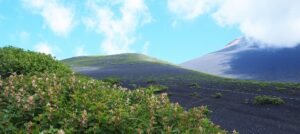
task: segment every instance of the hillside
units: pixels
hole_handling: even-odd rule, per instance
[[[112,83],[97,80],[72,73],[68,67],[48,55],[11,47],[0,48],[1,62],[0,66],[1,74],[10,75],[4,78],[0,77],[0,133],[34,133],[56,134],[89,133],[155,133],[191,133],[216,134],[227,132],[215,125],[206,117],[209,112],[207,108],[203,106],[186,111],[179,104],[171,103],[168,98],[167,94],[155,94],[155,92],[162,90],[158,87],[138,88],[132,91]]]
[[[157,59],[140,54],[136,54],[130,53],[132,54],[122,54],[106,56],[93,56],[75,57],[68,59],[61,61],[72,67],[72,69],[76,72],[100,79],[110,77],[116,77],[121,78],[124,80],[137,80],[141,81],[142,78],[145,81],[152,79],[172,79],[172,77],[180,75],[194,75],[194,71],[187,70],[182,68]]]
[[[263,81],[274,82],[300,82],[300,45],[292,48],[277,48],[261,47],[265,44],[248,39],[242,38],[234,41],[230,43],[224,48],[220,50],[186,62],[181,64],[181,66],[187,68],[211,74],[231,78],[246,79]]]
[[[147,87],[149,86],[164,87],[164,91],[159,92],[166,92],[173,103],[177,102],[187,110],[198,106],[207,105],[209,109],[213,111],[210,115],[212,121],[229,131],[236,130],[244,134],[261,133],[272,133],[276,134],[287,133],[300,133],[300,128],[298,127],[300,116],[298,112],[300,109],[300,85],[295,83],[267,83],[224,78],[190,70],[158,60],[148,60],[146,59],[154,59],[143,55],[142,58],[138,58],[142,55],[137,54],[119,54],[121,55],[103,56],[97,57],[93,56],[89,57],[84,57],[85,61],[80,57],[63,60],[63,62],[71,66],[73,70],[81,74],[106,81],[112,81],[128,88],[133,89],[136,87]],[[247,122],[240,123],[241,119]],[[268,105],[274,103],[275,105]]]

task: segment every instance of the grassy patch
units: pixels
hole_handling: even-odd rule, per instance
[[[109,83],[113,85],[120,85],[121,83],[120,79],[113,77],[108,77],[110,78],[106,78],[101,81],[103,81]]]
[[[276,87],[276,91],[283,92],[287,90],[285,87]]]
[[[270,105],[268,104],[276,105],[280,105],[285,103],[284,100],[279,97],[275,97],[271,96],[261,95],[262,96],[257,96],[254,98],[252,102],[254,103],[252,104],[261,105]]]
[[[192,83],[188,85],[191,89],[192,88],[200,89],[202,87],[197,83]]]
[[[162,92],[168,90],[168,87],[163,85],[151,85],[146,89],[154,93],[158,92]]]
[[[196,92],[192,92],[194,93],[190,93],[189,95],[196,98],[199,98],[201,96]]]
[[[156,81],[152,79],[150,79],[145,82],[148,84],[154,84]]]
[[[217,99],[222,97],[223,95],[223,94],[219,92],[214,94],[213,93],[212,97]]]

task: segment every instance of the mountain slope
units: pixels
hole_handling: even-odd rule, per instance
[[[206,74],[182,68],[144,55],[136,54],[119,54],[121,55],[101,56],[78,57],[67,59],[62,61],[71,66],[75,72],[99,79],[106,79],[112,77],[119,79],[122,86],[132,89],[139,86],[146,87],[152,85],[157,86],[162,85],[167,87],[163,92],[167,93],[171,102],[178,103],[183,106],[187,110],[197,106],[207,105],[209,109],[213,111],[210,115],[213,122],[221,126],[225,129],[231,131],[235,129],[241,133],[245,134],[260,133],[272,133],[276,134],[287,133],[299,133],[300,129],[298,126],[300,119],[299,111],[300,109],[300,85],[292,83],[264,83],[253,81],[248,81],[224,78]],[[259,106],[253,105],[251,101],[258,95],[264,95],[282,97],[286,103],[278,106]],[[228,51],[238,46],[233,45],[227,48]],[[246,122],[241,123],[241,119],[246,120]],[[220,94],[220,98],[213,97]]]
[[[192,74],[195,72],[193,71],[187,70],[160,60],[140,54],[134,54],[123,54],[104,56],[94,56],[76,57],[64,60],[63,62],[71,66],[75,72],[76,72],[100,79],[110,77],[116,77],[131,80],[136,79],[141,80],[150,79],[153,77],[168,77],[169,75]]]
[[[248,79],[264,81],[291,82],[300,82],[300,46],[293,48],[268,48],[258,47],[263,45],[262,44],[242,38],[232,42],[223,49],[219,51],[211,53],[201,57],[181,64],[181,66],[187,68],[211,74],[225,77],[243,79]]]

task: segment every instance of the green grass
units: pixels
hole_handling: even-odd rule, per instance
[[[104,56],[88,56],[76,57],[68,59],[63,60],[64,63],[73,66],[80,66],[78,67],[85,66],[100,66],[105,67],[118,64],[118,65],[123,64],[138,64],[136,63],[142,64],[140,63],[147,64],[169,64],[166,62],[162,61],[155,58],[149,57],[145,55],[141,54],[129,53],[127,54],[123,54]]]
[[[261,96],[257,96],[253,99],[252,103],[253,101],[253,104],[260,105],[271,105],[269,104],[276,105],[280,105],[285,103],[284,100],[283,100],[279,97],[268,96],[264,95],[259,95]]]

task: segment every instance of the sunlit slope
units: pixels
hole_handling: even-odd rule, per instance
[[[292,48],[274,48],[262,47],[264,44],[242,38],[232,42],[223,49],[186,62],[181,64],[181,66],[187,68],[211,74],[225,77],[241,79],[247,79],[263,81],[274,82],[300,82],[300,45]]]
[[[210,75],[201,74],[201,73],[181,68],[181,67],[171,64],[161,60],[144,55],[140,54],[117,54],[119,55],[99,56],[93,56],[75,57],[68,59],[62,61],[72,67],[74,71],[83,74],[94,77],[95,78],[116,77],[127,79],[148,79],[152,78],[154,79],[167,78],[184,76],[189,75],[198,75],[196,76],[203,75],[204,78]]]

